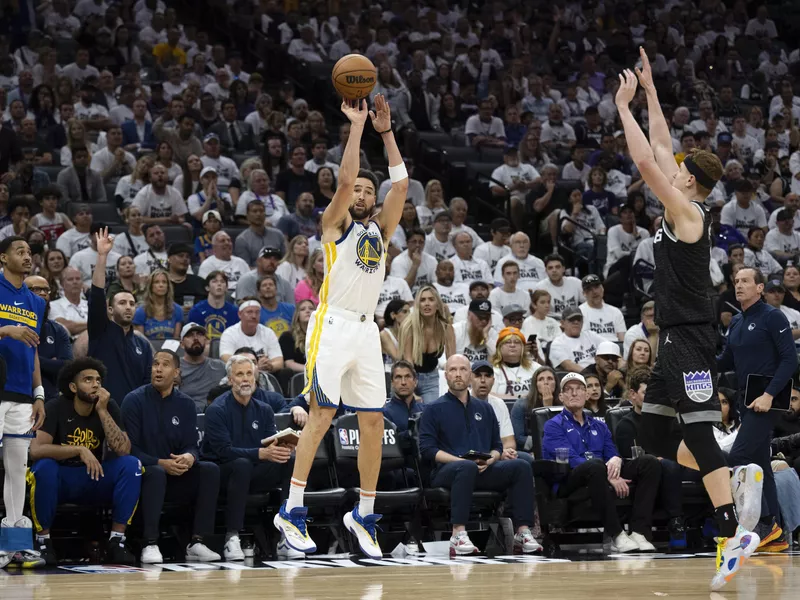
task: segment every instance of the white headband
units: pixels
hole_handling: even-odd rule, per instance
[[[239,307],[238,311],[240,312],[248,308],[252,307],[256,307],[260,309],[261,307],[260,303],[255,300],[250,300],[243,302]]]

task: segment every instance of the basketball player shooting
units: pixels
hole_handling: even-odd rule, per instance
[[[365,100],[342,103],[341,109],[351,122],[351,130],[340,167],[337,191],[322,216],[322,239],[325,263],[325,278],[319,294],[320,302],[310,319],[306,339],[306,387],[303,393],[309,396],[310,414],[298,444],[288,499],[273,520],[291,548],[308,553],[317,550],[306,529],[307,510],[303,505],[303,494],[318,445],[329,428],[340,402],[358,412],[359,430],[358,468],[360,475],[360,498],[354,509],[344,515],[344,524],[357,538],[362,551],[371,558],[382,558],[376,535],[376,523],[381,516],[373,513],[382,452],[383,414],[386,392],[379,331],[373,317],[384,278],[385,248],[400,220],[407,194],[408,175],[392,131],[390,106],[380,93],[374,100],[374,112],[368,112]],[[379,213],[375,211],[378,183],[374,173],[359,169],[360,142],[368,114],[387,149],[392,186]]]
[[[676,459],[674,448],[669,447],[669,433],[677,416],[684,438],[677,450],[677,462],[700,472],[714,508],[719,531],[716,573],[711,582],[711,589],[718,590],[732,579],[743,563],[756,549],[760,541],[758,536],[740,525],[734,505],[729,468],[713,434],[713,424],[722,420],[716,388],[716,338],[712,303],[707,291],[711,286],[709,269],[710,251],[710,216],[702,204],[723,173],[719,157],[708,151],[695,150],[678,166],[673,155],[669,129],[660,107],[648,58],[641,48],[642,69],[621,73],[616,102],[631,156],[646,183],[664,206],[664,219],[654,238],[655,271],[656,323],[660,328],[657,358],[648,386],[642,411],[641,436],[648,452],[662,458]],[[647,95],[650,135],[650,143],[628,108],[637,88],[637,76]],[[737,491],[737,501],[741,499],[748,490]]]

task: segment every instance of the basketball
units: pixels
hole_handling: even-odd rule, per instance
[[[377,80],[377,73],[374,64],[366,57],[359,54],[349,54],[338,60],[333,69],[332,76],[333,84],[339,94],[346,100],[355,100],[367,97],[374,87]]]

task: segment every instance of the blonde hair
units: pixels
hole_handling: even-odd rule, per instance
[[[429,199],[431,194],[431,190],[434,186],[438,184],[442,191],[441,204],[437,205],[447,209],[446,204],[444,200],[444,189],[442,183],[437,179],[432,179],[428,181],[425,187],[425,198],[424,202],[425,206],[430,207],[429,203]]]
[[[67,121],[67,131],[66,129],[67,146],[71,149],[80,144],[73,136],[72,131],[73,125],[77,125],[83,130],[83,145],[85,146],[91,157],[91,143],[88,137],[85,125],[78,119],[73,117]]]
[[[294,315],[292,319],[290,330],[294,341],[294,347],[299,352],[305,354],[305,346],[308,324],[307,322],[305,328],[302,327],[299,320],[299,316],[300,310],[304,303],[311,303],[313,308],[314,304],[312,300],[307,299],[301,301],[296,305]]]
[[[318,294],[324,281],[324,265],[323,268],[323,276],[318,276],[314,268],[314,265],[318,257],[323,254],[322,248],[317,248],[310,256],[308,260],[307,278],[312,288],[316,294]]]
[[[512,338],[521,341],[518,336],[512,335],[508,335],[497,343],[495,352],[491,359],[492,366],[498,367],[503,364],[501,349]],[[525,369],[530,369],[533,364],[527,350],[526,343],[522,342],[523,349],[519,364]]]
[[[693,162],[709,177],[715,181],[719,181],[723,174],[724,170],[720,159],[713,153],[706,150],[695,148],[690,153]],[[711,193],[712,189],[708,189],[697,182],[696,185],[699,193],[705,197]]]
[[[298,242],[304,240],[308,243],[308,238],[303,235],[297,235],[289,241],[286,254],[281,261],[280,263],[287,262],[294,266],[297,266],[295,259],[294,248]],[[309,268],[309,262],[310,256],[307,256],[301,266],[307,274]]]
[[[418,292],[414,300],[414,307],[410,314],[404,319],[400,329],[399,345],[401,354],[405,355],[405,348],[410,346],[412,362],[416,365],[421,365],[426,342],[424,334],[424,325],[420,307],[422,294],[429,291],[433,296],[437,305],[433,318],[433,325],[434,339],[437,343],[437,347],[442,348],[445,343],[446,328],[451,322],[451,317],[449,311],[443,302],[436,288],[431,285],[424,285]]]
[[[145,314],[149,317],[154,317],[156,313],[155,297],[152,291],[155,278],[161,274],[165,277],[167,284],[167,293],[164,299],[164,317],[168,320],[172,318],[174,307],[174,289],[166,271],[162,269],[158,269],[150,274],[143,296],[143,302],[145,310]]]

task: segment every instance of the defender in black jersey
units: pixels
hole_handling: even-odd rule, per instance
[[[710,286],[710,217],[701,205],[723,174],[721,160],[709,151],[697,150],[685,158],[680,167],[675,161],[669,129],[659,104],[649,62],[644,50],[640,48],[642,67],[635,76],[629,69],[621,76],[616,101],[631,156],[646,183],[664,206],[664,219],[654,238],[656,323],[660,326],[658,354],[643,406],[639,438],[647,451],[663,458],[672,458],[659,448],[668,437],[677,417],[683,436],[675,457],[682,465],[699,471],[715,509],[716,522],[720,530],[717,571],[711,583],[712,590],[720,589],[738,572],[743,561],[757,549],[760,538],[739,525],[734,505],[729,468],[713,434],[713,423],[721,420],[720,406],[715,389],[716,364],[712,305],[707,292]],[[629,105],[636,92],[637,76],[647,94],[650,143],[631,113]]]

